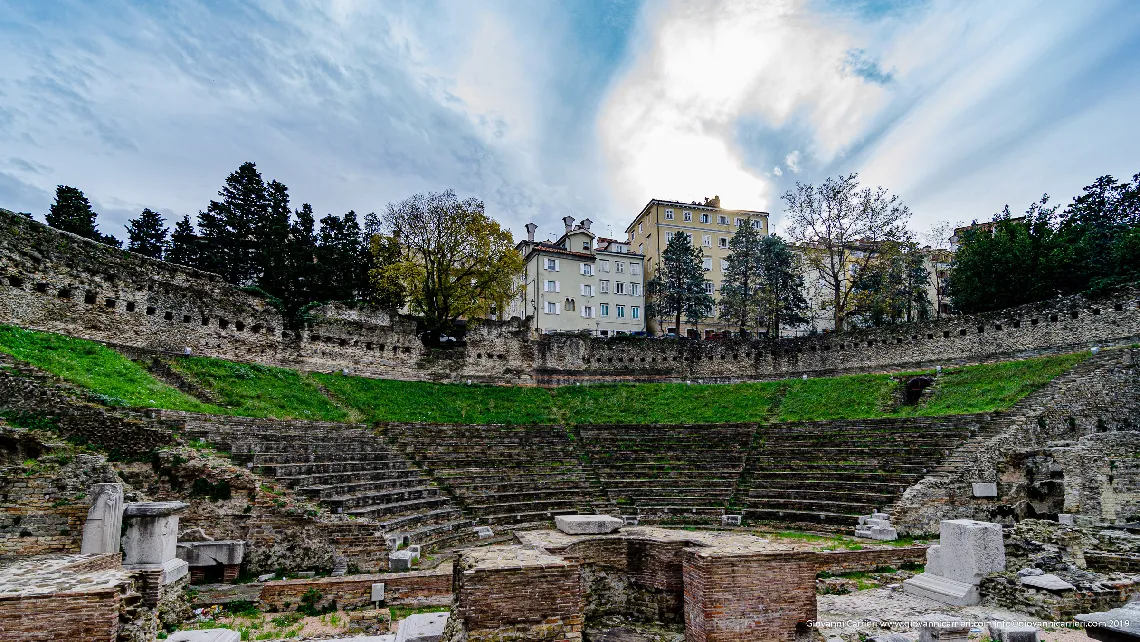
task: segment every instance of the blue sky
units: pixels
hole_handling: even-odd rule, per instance
[[[519,235],[528,220],[540,224],[539,236],[556,235],[563,215],[592,218],[601,234],[618,234],[649,198],[692,200],[719,193],[725,206],[769,210],[780,229],[780,195],[795,184],[851,171],[900,195],[914,212],[913,227],[920,232],[936,221],[986,219],[1008,202],[1017,211],[1045,192],[1065,201],[1102,173],[1124,178],[1140,171],[1140,8],[1131,1],[1061,0],[990,2],[788,0],[592,1],[455,1],[277,0],[263,2],[0,0],[0,207],[44,215],[58,183],[81,187],[96,205],[103,231],[123,236],[122,224],[145,206],[178,217],[203,209],[230,172],[246,159],[289,186],[295,205],[309,201],[318,212],[376,211],[417,191],[451,189],[486,200],[488,211]]]

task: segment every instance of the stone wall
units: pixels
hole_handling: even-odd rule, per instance
[[[546,549],[564,558],[579,563],[581,567],[582,589],[585,600],[585,616],[590,622],[612,614],[648,622],[683,623],[684,587],[682,569],[683,550],[691,543],[685,541],[663,542],[642,541],[631,539],[600,539],[590,540],[561,549]]]
[[[302,596],[311,589],[316,589],[322,596],[319,608],[334,600],[340,609],[365,607],[371,604],[372,585],[379,582],[385,585],[385,606],[446,606],[452,603],[452,564],[444,564],[434,569],[401,573],[370,574],[308,579],[285,580],[268,582],[261,587],[260,600],[266,609],[278,611],[292,609],[301,603]]]
[[[1112,521],[1135,518],[1140,502],[1140,468],[1130,455],[1140,430],[1140,350],[1129,348],[1102,351],[1018,402],[1010,409],[995,416],[978,434],[954,451],[932,473],[910,488],[891,511],[893,524],[904,534],[937,533],[939,520],[967,518],[1008,523],[1024,518],[1041,517],[1055,518],[1061,512],[1077,514],[1089,519]],[[973,483],[996,483],[997,497],[974,497]]]
[[[543,336],[535,339],[523,322],[485,323],[469,331],[465,348],[426,350],[415,336],[414,322],[376,310],[332,304],[315,311],[308,326],[293,332],[267,300],[224,283],[218,275],[153,260],[54,230],[5,209],[0,214],[0,322],[161,352],[182,354],[187,348],[194,354],[326,372],[345,369],[360,375],[395,379],[516,383],[598,381],[728,381],[853,372],[988,360],[1069,350],[1094,345],[1128,344],[1140,337],[1140,311],[1135,291],[1097,302],[1074,296],[993,313],[815,337],[748,341],[700,341]]]

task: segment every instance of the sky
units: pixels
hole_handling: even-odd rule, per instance
[[[796,185],[855,172],[864,185],[885,187],[910,206],[918,233],[941,221],[987,220],[1007,203],[1018,212],[1045,193],[1064,203],[1101,174],[1125,178],[1140,172],[1140,6],[1131,0],[948,1],[922,0],[481,0],[167,0],[0,0],[0,207],[44,216],[60,183],[82,188],[98,211],[101,230],[124,238],[123,224],[147,206],[171,218],[197,217],[241,162],[254,160],[265,177],[287,184],[295,207],[308,201],[319,214],[378,211],[417,192],[447,190],[484,200],[489,213],[521,237],[526,222],[538,223],[540,239],[559,235],[562,217],[591,218],[599,235],[624,237],[624,228],[651,198],[690,201],[719,194],[725,207],[771,211],[775,231],[783,228],[781,195]]]

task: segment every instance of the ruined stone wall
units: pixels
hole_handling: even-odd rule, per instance
[[[582,589],[586,601],[585,614],[588,621],[612,615],[617,615],[648,622],[679,623],[683,622],[683,606],[684,592],[682,562],[684,548],[692,543],[683,541],[667,542],[641,541],[623,538],[589,540],[561,549],[546,549],[552,553],[579,563],[581,567]]]
[[[289,331],[279,312],[266,300],[225,283],[217,275],[150,259],[57,231],[6,210],[0,210],[0,322],[149,350],[181,354],[188,347],[193,354],[319,371],[349,370],[360,375],[393,379],[514,383],[592,381],[749,380],[887,369],[899,367],[979,361],[1133,342],[1140,336],[1140,313],[1136,291],[1098,302],[1075,296],[992,313],[834,335],[776,340],[695,341],[597,338],[547,335],[535,339],[521,322],[487,322],[469,331],[465,348],[425,349],[416,338],[414,322],[377,310],[333,304],[313,311],[311,322],[298,332]]]
[[[51,642],[61,640],[85,640],[104,642],[115,642],[119,627],[120,593],[112,588],[101,591],[16,598],[0,597],[0,640],[7,642]]]
[[[300,604],[302,596],[311,589],[316,589],[322,596],[318,609],[334,600],[340,609],[365,607],[371,604],[373,583],[382,583],[386,586],[384,604],[388,606],[406,605],[415,606],[446,606],[451,604],[453,595],[451,564],[444,564],[437,568],[425,571],[275,581],[265,583],[261,588],[260,601],[268,610],[288,610]]]
[[[936,533],[940,519],[970,518],[1005,523],[1032,517],[1055,517],[1058,512],[1075,513],[1094,520],[1114,521],[1136,515],[1138,478],[1136,463],[1126,454],[1140,427],[1140,350],[1129,348],[1102,351],[999,414],[973,438],[948,456],[946,465],[910,488],[892,510],[892,522],[902,533]],[[973,482],[997,483],[997,497],[974,497]]]
[[[815,579],[819,562],[815,553],[764,555],[749,554],[735,555],[712,555],[696,550],[689,550],[684,560],[685,612],[685,642],[753,642],[757,640],[790,641],[796,639],[797,631],[807,632],[807,622],[816,620]]]

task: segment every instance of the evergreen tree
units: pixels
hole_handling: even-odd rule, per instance
[[[230,283],[245,285],[256,283],[261,275],[261,269],[258,263],[257,232],[268,216],[269,202],[266,186],[254,163],[246,162],[227,177],[225,184],[219,194],[221,201],[211,201],[206,210],[199,213],[199,232],[202,239],[200,262],[202,268],[220,274]]]
[[[279,297],[283,304],[287,321],[295,329],[302,323],[301,312],[306,305],[317,299],[316,294],[320,288],[317,282],[315,217],[311,205],[306,202],[295,214],[295,219],[290,225],[285,248],[285,268],[288,278],[285,282],[282,293]]]
[[[260,275],[259,284],[262,289],[273,296],[283,300],[287,294],[288,284],[293,277],[289,267],[288,246],[290,230],[290,206],[288,189],[285,185],[274,180],[269,182],[266,189],[268,205],[264,216],[254,222],[254,228],[257,271]]]
[[[875,260],[855,275],[855,304],[851,317],[864,325],[877,326],[928,319],[933,315],[933,309],[927,289],[930,282],[930,274],[926,267],[923,253],[913,241],[909,240],[884,244]]]
[[[58,185],[54,202],[45,218],[47,223],[50,227],[75,234],[79,236],[117,247],[121,246],[121,242],[113,236],[100,233],[95,222],[97,215],[93,210],[89,201],[81,190],[70,186]]]
[[[320,230],[317,236],[316,254],[318,275],[323,291],[317,294],[317,298],[323,300],[351,300],[364,291],[368,282],[367,263],[364,257],[365,246],[362,242],[361,230],[354,211],[350,211],[342,218],[331,215],[322,218]]]
[[[806,323],[809,306],[804,294],[803,271],[800,258],[783,239],[774,234],[760,239],[758,252],[759,279],[757,288],[760,301],[761,322],[767,327],[770,336],[778,338],[782,326],[796,326]]]
[[[165,226],[165,220],[157,213],[145,207],[138,218],[129,220],[127,227],[128,237],[128,251],[134,252],[156,259],[161,259],[168,244],[168,237],[169,233]]]
[[[647,312],[650,316],[662,317],[673,316],[679,334],[682,317],[694,326],[712,314],[715,307],[714,298],[707,292],[703,263],[703,251],[698,247],[694,247],[690,238],[684,232],[676,232],[670,238],[655,271],[654,277],[647,285],[647,294],[650,299]]]
[[[170,238],[170,247],[164,258],[166,261],[192,267],[198,267],[200,240],[195,231],[188,215],[184,215],[182,219],[176,223]]]
[[[729,243],[728,266],[725,272],[720,291],[719,307],[721,319],[737,323],[741,334],[753,328],[760,317],[763,304],[761,292],[758,286],[761,279],[761,261],[760,256],[761,234],[746,220],[739,224]]]

